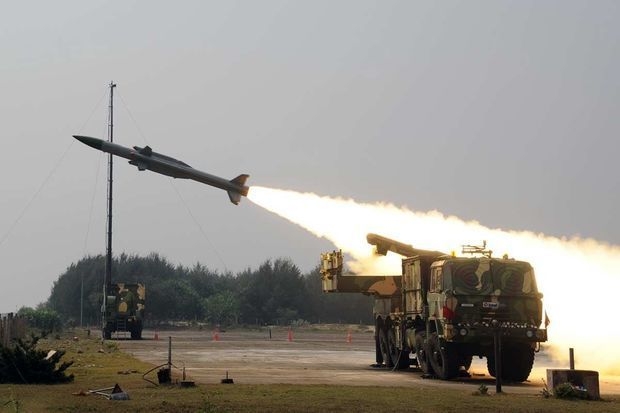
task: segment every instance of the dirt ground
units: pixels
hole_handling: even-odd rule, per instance
[[[268,327],[261,330],[237,330],[220,332],[191,330],[181,331],[143,331],[143,340],[133,341],[120,338],[118,342],[121,349],[144,361],[158,365],[168,362],[168,338],[172,336],[172,364],[178,368],[179,376],[184,367],[188,377],[201,384],[218,383],[228,374],[237,384],[271,384],[278,383],[301,384],[329,384],[371,386],[413,386],[424,385],[476,390],[482,383],[494,392],[495,380],[487,374],[486,359],[474,359],[470,371],[471,377],[448,382],[423,378],[419,370],[395,371],[370,366],[375,361],[373,329],[353,328],[348,341],[348,331],[321,330],[312,328],[293,329],[290,337],[287,329],[273,328],[270,333]],[[503,391],[513,393],[526,393],[539,394],[546,379],[546,369],[568,367],[556,365],[543,354],[539,353],[528,382],[517,384],[503,385]],[[620,394],[620,376],[600,376],[600,394]],[[156,376],[153,372],[151,379],[156,381]]]

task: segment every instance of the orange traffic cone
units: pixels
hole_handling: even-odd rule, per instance
[[[291,342],[293,341],[293,334],[292,329],[293,328],[289,327],[288,334],[288,341]]]
[[[349,344],[353,343],[352,342],[352,335],[350,330],[349,329],[347,335],[346,339],[346,342]]]
[[[154,340],[157,341],[159,340],[158,332],[155,332],[154,336]]]
[[[216,328],[213,333],[213,341],[219,341],[220,337],[219,339],[219,330]]]

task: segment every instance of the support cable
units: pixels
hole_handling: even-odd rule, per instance
[[[170,179],[169,182],[181,202],[185,207],[189,215],[195,224],[198,228],[200,232],[214,252],[220,262],[224,268],[223,273],[227,271],[227,267],[228,268],[221,255],[216,248],[214,244],[208,236],[206,232],[193,213],[191,209],[182,196],[178,188],[174,183],[173,179]],[[126,111],[133,123],[136,129],[143,140],[145,144],[150,146],[150,144],[146,137],[142,132],[137,122],[131,112],[128,106],[124,100],[121,93],[117,90],[117,95],[120,99]]]
[[[227,268],[226,264],[221,256],[207,235],[203,228],[194,215],[191,210],[189,206],[185,201],[177,187],[176,187],[173,182],[171,178],[169,181],[172,187],[185,207],[188,213],[200,231],[215,253],[220,262],[224,268],[224,272],[226,272]]]
[[[86,255],[87,249],[88,239],[90,234],[90,230],[92,222],[92,218],[94,209],[95,202],[98,186],[99,176],[101,168],[101,161],[103,154],[100,154],[99,159],[97,163],[97,168],[95,176],[95,182],[93,186],[91,201],[87,226],[86,232],[84,240],[83,251],[83,255]]]
[[[41,184],[10,226],[0,239],[0,245],[1,247],[11,234],[14,229],[29,209],[35,200],[42,191],[63,161],[74,143],[73,138],[67,147],[45,178]],[[93,109],[91,113],[80,129],[81,132],[94,114],[105,94],[104,94],[97,104]]]
[[[41,184],[34,194],[29,200],[5,233],[0,240],[0,246],[6,241],[14,229],[21,220],[37,197],[42,191],[56,171],[66,156],[74,142],[70,142],[70,143],[56,163]]]

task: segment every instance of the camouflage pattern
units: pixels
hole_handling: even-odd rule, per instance
[[[486,356],[490,375],[494,375],[493,348],[494,337],[500,333],[504,347],[502,377],[517,382],[527,380],[533,364],[535,344],[547,341],[547,330],[540,327],[542,320],[542,294],[538,292],[534,271],[529,263],[506,258],[500,259],[491,258],[490,252],[482,248],[475,249],[483,257],[465,258],[446,255],[440,252],[415,249],[411,246],[370,233],[366,239],[377,248],[377,253],[391,251],[408,257],[402,260],[402,276],[369,276],[343,275],[343,258],[341,250],[320,255],[323,292],[356,292],[374,295],[376,363],[397,368],[407,368],[410,363],[417,363],[425,373],[435,374],[444,380],[457,377],[460,368],[468,369],[473,355]],[[415,354],[415,360],[409,360],[410,354]]]
[[[447,261],[443,264],[444,270],[449,275],[445,280],[445,288],[454,290],[455,295],[523,295],[536,293],[536,285],[533,270],[528,263],[519,261],[484,258],[462,258]]]
[[[144,284],[135,284],[119,283],[112,286],[114,293],[115,291],[113,304],[115,312],[119,315],[128,316],[132,316],[142,320],[144,315],[145,301],[145,288]]]
[[[455,328],[468,328],[468,341],[476,334],[491,335],[491,321],[496,320],[503,328],[520,330],[516,332],[507,331],[507,335],[514,335],[526,341],[546,341],[546,331],[537,329],[542,320],[542,295],[537,290],[534,271],[529,263],[507,259],[446,257],[435,262],[433,257],[416,257],[403,260],[403,276],[369,276],[343,275],[343,256],[341,250],[321,254],[321,277],[324,292],[356,292],[392,299],[376,303],[375,313],[385,319],[390,318],[426,319],[435,320],[436,329],[445,339],[466,339],[462,337],[452,337]],[[527,331],[531,331],[531,336],[526,335]],[[393,313],[402,313],[395,317]]]
[[[538,293],[533,268],[526,262],[503,259],[484,258],[454,258],[434,263],[431,269],[431,276],[428,300],[430,316],[443,324],[449,323],[461,328],[469,329],[468,333],[491,334],[488,328],[494,320],[500,323],[501,328],[521,329],[523,341],[544,341],[547,335],[537,331],[542,319],[542,294]],[[531,331],[532,337],[525,336],[526,331]],[[518,331],[514,331],[512,335],[519,336]],[[447,333],[446,339],[452,339]]]
[[[103,333],[105,338],[111,338],[111,332],[130,332],[132,338],[141,338],[145,308],[146,292],[144,284],[117,283],[111,285],[108,293],[105,318],[106,321]]]

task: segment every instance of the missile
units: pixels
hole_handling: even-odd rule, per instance
[[[139,171],[148,170],[175,178],[185,179],[189,179],[222,189],[227,191],[230,201],[236,205],[240,202],[242,196],[247,196],[249,187],[244,184],[250,175],[242,174],[231,180],[229,180],[200,171],[183,162],[168,156],[153,151],[149,146],[141,147],[135,146],[131,149],[117,144],[92,137],[73,135],[74,138],[87,145],[101,151],[106,152],[124,158],[129,159],[129,164],[136,166]]]
[[[412,246],[377,234],[369,233],[367,236],[367,242],[376,247],[375,251],[377,255],[387,255],[387,252],[390,251],[406,257],[423,256],[435,258],[446,255],[445,253],[437,251],[433,251],[418,249]]]

